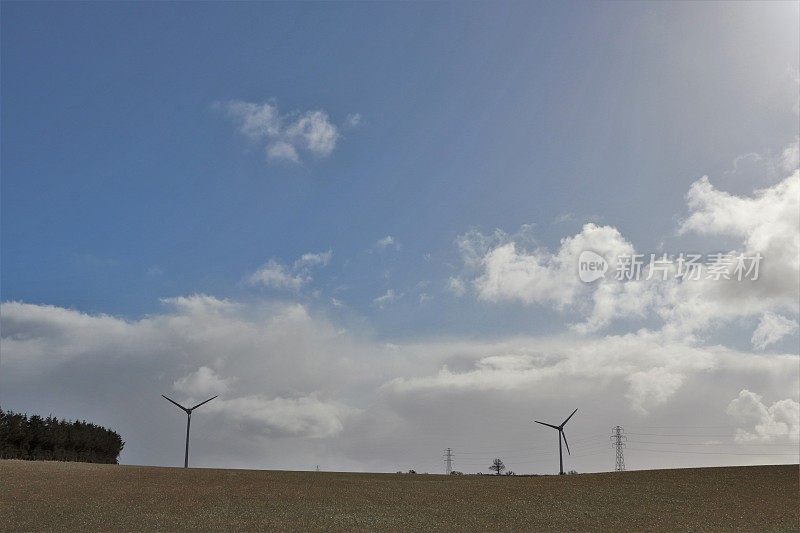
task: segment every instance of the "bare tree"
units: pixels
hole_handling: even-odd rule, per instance
[[[494,471],[495,471],[497,476],[501,475],[501,472],[506,468],[502,460],[498,458],[495,458],[492,464],[489,468]]]

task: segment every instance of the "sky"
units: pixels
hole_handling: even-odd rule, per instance
[[[485,473],[495,456],[517,473],[553,473],[558,463],[556,434],[532,420],[558,423],[578,407],[566,430],[572,452],[564,467],[584,472],[614,469],[611,426],[626,428],[628,469],[799,462],[800,456],[800,177],[798,173],[800,10],[798,2],[721,3],[96,3],[2,2],[0,21],[0,404],[4,409],[87,420],[115,428],[126,442],[121,463],[181,465],[184,416],[160,394],[191,404],[219,394],[192,418],[191,464],[206,467],[442,472],[444,448],[454,449],[454,469]],[[617,279],[634,255],[667,257],[663,273],[646,264],[643,279]],[[580,280],[579,261],[584,250],[598,254],[608,270],[591,283]],[[713,274],[727,265],[718,252],[751,260],[744,279]],[[703,255],[696,280],[681,276],[681,254]]]

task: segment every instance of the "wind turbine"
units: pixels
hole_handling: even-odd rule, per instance
[[[178,403],[162,394],[162,397],[175,405],[184,411],[187,415],[187,427],[186,434],[185,455],[184,468],[188,468],[189,435],[191,416],[193,410],[210,401],[216,398],[217,396],[208,399],[190,408],[187,408],[179,404]]]
[[[535,421],[535,422],[549,427],[555,429],[559,432],[559,456],[560,470],[559,475],[564,475],[563,462],[562,448],[561,443],[562,438],[567,448],[568,454],[571,455],[568,444],[567,440],[563,431],[563,429],[566,424],[572,417],[577,411],[577,407],[562,424],[558,426],[553,425],[539,421]]]

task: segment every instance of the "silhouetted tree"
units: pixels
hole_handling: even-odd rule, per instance
[[[501,472],[506,468],[502,460],[498,458],[495,458],[492,464],[489,468],[494,471],[495,471],[497,476],[501,475]]]
[[[84,421],[73,421],[59,420],[51,415],[44,419],[37,415],[29,416],[9,411],[3,411],[0,407],[0,458],[6,458],[32,460],[51,460],[91,462],[116,464],[124,445],[120,435],[113,431]]]

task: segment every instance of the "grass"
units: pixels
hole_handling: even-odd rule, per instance
[[[691,530],[800,531],[800,471],[793,465],[664,470],[540,477],[419,475],[164,468],[49,462],[0,461],[0,528],[4,530],[298,530],[481,530]]]

